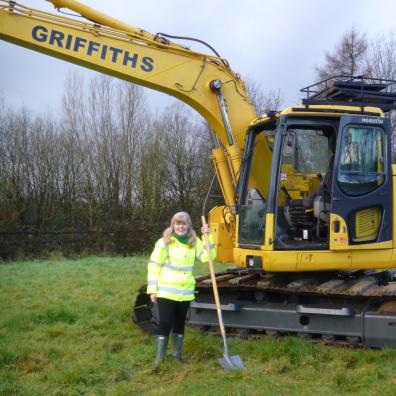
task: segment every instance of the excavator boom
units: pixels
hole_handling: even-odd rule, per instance
[[[256,116],[254,108],[249,99],[242,81],[229,67],[227,62],[222,58],[192,51],[180,45],[172,43],[161,37],[150,34],[141,29],[125,24],[74,1],[50,1],[57,7],[67,7],[92,21],[82,21],[27,8],[14,2],[0,0],[0,38],[15,44],[128,81],[174,96],[192,107],[206,119],[224,145],[229,144],[217,98],[210,85],[211,81],[218,80],[223,83],[222,94],[226,102],[230,123],[236,143],[243,149],[246,130],[249,124]]]

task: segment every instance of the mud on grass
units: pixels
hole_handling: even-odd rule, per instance
[[[246,368],[239,372],[225,372],[216,360],[222,356],[222,340],[217,336],[204,334],[195,329],[187,328],[184,354],[187,362],[182,365],[175,363],[169,354],[159,373],[150,373],[156,346],[152,337],[142,333],[129,319],[137,289],[145,281],[147,256],[133,257],[91,257],[75,260],[55,259],[40,261],[21,261],[0,264],[0,395],[203,395],[305,395],[311,393],[317,395],[393,395],[396,384],[396,351],[356,350],[324,346],[291,337],[247,340],[235,338],[229,338],[230,352],[241,356]],[[205,265],[198,265],[196,273],[207,273]]]

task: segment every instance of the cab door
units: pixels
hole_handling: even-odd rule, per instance
[[[392,233],[392,189],[390,123],[388,119],[372,117],[361,117],[345,116],[341,118],[338,135],[332,186],[332,201],[330,221],[330,250],[361,249],[374,249],[391,247]]]

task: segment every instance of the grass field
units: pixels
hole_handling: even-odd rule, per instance
[[[137,288],[144,282],[147,257],[135,257],[92,257],[75,260],[58,259],[41,261],[23,261],[0,264],[0,395],[243,395],[396,395],[396,351],[334,348],[307,342],[293,337],[277,338],[268,337],[258,340],[228,339],[231,353],[240,355],[247,367],[241,372],[226,372],[218,365],[217,358],[222,356],[222,343],[219,337],[205,335],[192,328],[187,328],[185,350],[186,363],[178,366],[170,356],[159,373],[150,373],[155,350],[154,338],[142,333],[129,319]],[[200,264],[196,271],[202,273],[207,269]]]

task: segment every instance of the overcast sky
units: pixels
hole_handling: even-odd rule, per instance
[[[333,49],[345,32],[350,31],[353,26],[360,32],[365,32],[369,41],[396,31],[396,0],[284,0],[194,0],[169,0],[155,1],[119,0],[105,1],[83,0],[84,3],[111,16],[152,33],[160,32],[198,38],[207,42],[229,61],[233,70],[258,82],[265,92],[280,89],[286,106],[300,101],[299,89],[314,82],[314,66],[323,63],[325,51]],[[55,114],[61,110],[61,100],[65,78],[70,72],[77,71],[88,79],[98,73],[4,42],[0,40],[0,88],[8,105],[18,108],[23,105],[34,112]],[[175,100],[165,95],[146,89],[152,109],[159,110]],[[21,4],[46,11],[56,12],[51,4],[43,0],[21,0]],[[193,49],[203,52],[208,52],[205,48],[195,44],[187,44]]]

